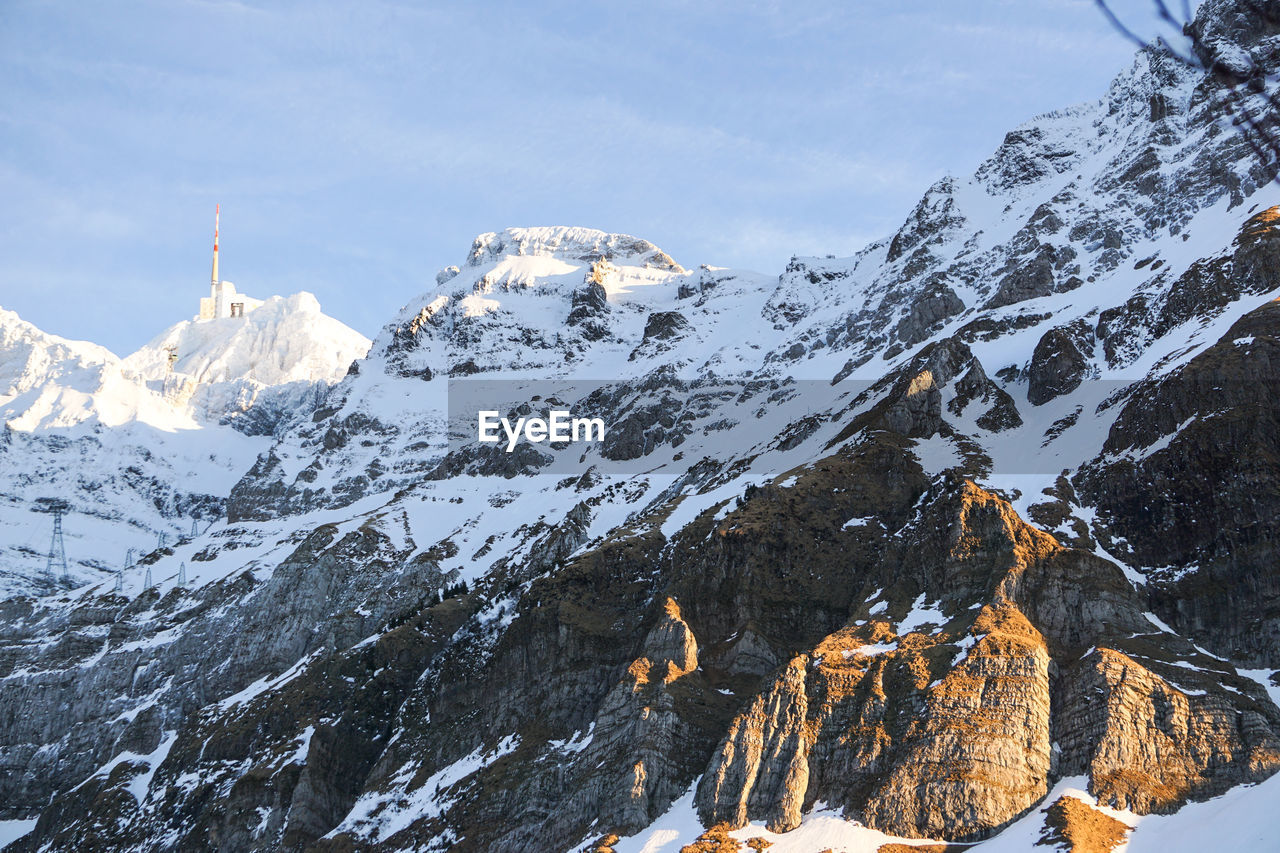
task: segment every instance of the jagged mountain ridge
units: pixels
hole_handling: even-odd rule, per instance
[[[43,572],[49,541],[48,521],[31,515],[32,499],[39,496],[63,497],[73,508],[67,527],[71,573],[78,586],[117,569],[131,546],[140,555],[153,549],[161,531],[173,540],[189,535],[194,521],[202,528],[223,514],[227,492],[278,427],[314,408],[329,386],[343,377],[351,361],[367,352],[368,339],[323,314],[313,295],[302,293],[286,298],[274,297],[243,318],[179,323],[124,360],[98,346],[48,335],[9,311],[0,312],[0,418],[4,419],[3,462],[0,466],[0,527],[7,531],[0,572],[0,595],[29,594],[46,588]]]
[[[1121,826],[1271,775],[1280,763],[1273,601],[1274,402],[1248,387],[1275,388],[1274,206],[1280,196],[1247,147],[1210,109],[1216,83],[1145,53],[1102,103],[1037,120],[1015,132],[973,179],[935,186],[899,232],[850,259],[797,259],[778,280],[721,270],[676,271],[631,238],[551,230],[480,237],[478,259],[408,306],[309,422],[289,427],[236,488],[231,521],[153,561],[162,578],[186,558],[197,588],[82,592],[72,599],[7,604],[2,702],[42,709],[5,730],[8,817],[41,816],[22,846],[368,849],[635,849],[652,842],[668,809],[758,835],[843,816],[904,838],[975,839],[1021,827],[1036,837],[1106,817]],[[636,425],[645,474],[536,477],[552,463],[528,457],[526,471],[486,468],[496,458],[452,452],[438,436],[447,377],[537,373],[580,351],[577,376],[617,380],[611,415]],[[796,377],[829,383],[825,407],[798,428],[743,442],[716,441],[728,402],[705,399],[668,423],[649,405],[671,376],[733,378],[758,408]],[[1265,72],[1275,66],[1272,38],[1244,5],[1216,1],[1198,19]],[[88,671],[106,708],[62,707]],[[649,282],[632,301],[609,277]],[[845,825],[860,845],[892,840]],[[436,598],[462,579],[467,593]]]
[[[513,229],[476,238],[464,267],[442,270],[438,289],[408,304],[375,340],[368,359],[330,395],[320,417],[287,433],[231,493],[231,519],[265,519],[283,511],[345,504],[372,492],[394,491],[430,475],[445,453],[449,377],[575,376],[602,379],[641,377],[661,367],[691,376],[703,371],[705,359],[720,360],[718,323],[752,322],[762,336],[769,328],[758,316],[768,278],[751,272],[705,269],[691,275],[647,241],[581,228]],[[702,312],[705,323],[690,323],[679,312],[662,310],[689,287],[717,288],[718,302]],[[752,363],[731,365],[739,375]]]

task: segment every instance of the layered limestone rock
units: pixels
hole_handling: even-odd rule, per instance
[[[1051,328],[1039,341],[1032,356],[1029,372],[1028,400],[1034,405],[1041,405],[1057,397],[1075,390],[1088,375],[1095,341],[1093,329],[1086,321],[1081,320],[1067,326]]]
[[[1100,647],[1075,666],[1063,684],[1063,708],[1056,734],[1062,749],[1061,768],[1064,775],[1089,774],[1091,792],[1104,804],[1141,813],[1174,811],[1189,799],[1206,799],[1244,781],[1262,780],[1280,767],[1280,746],[1274,705],[1251,695],[1250,701],[1227,701],[1228,693],[1189,686],[1206,682],[1193,671],[1177,680],[1173,674],[1162,677],[1143,664],[1141,655]]]
[[[674,600],[667,598],[657,624],[650,631],[643,645],[643,655],[632,662],[621,682],[604,699],[593,726],[601,744],[612,744],[626,753],[622,776],[599,807],[616,816],[617,826],[625,830],[645,826],[682,792],[677,788],[681,761],[677,748],[689,739],[688,729],[692,721],[683,719],[677,708],[677,697],[671,685],[697,669],[697,643]]]
[[[842,629],[788,665],[770,686],[737,715],[706,769],[696,800],[704,823],[737,826],[759,819],[782,831],[797,826],[804,806],[822,799],[891,834],[964,840],[983,838],[1037,804],[1057,777],[1088,771],[1098,798],[1144,813],[1211,794],[1223,785],[1258,780],[1280,767],[1280,713],[1256,688],[1239,695],[1217,686],[1207,699],[1149,672],[1146,683],[1123,674],[1137,667],[1126,653],[1110,648],[1089,653],[1100,660],[1129,662],[1117,670],[1108,690],[1128,695],[1102,704],[1098,672],[1075,665],[1085,647],[1107,643],[1123,648],[1155,629],[1142,614],[1142,600],[1116,567],[1086,553],[1067,549],[1021,520],[1003,500],[962,481],[936,495],[912,530],[915,543],[890,548],[883,563],[885,604],[864,609]],[[1155,644],[1167,660],[1192,651],[1176,641],[1172,649]],[[915,595],[915,590],[930,590],[940,598],[936,606]],[[1074,697],[1060,708],[1058,696]]]
[[[1048,655],[1038,634],[1013,612],[991,625],[980,619],[976,629],[991,628],[956,670],[928,693],[922,717],[896,745],[893,767],[868,799],[863,813],[870,824],[894,834],[912,836],[933,834],[939,826],[948,826],[947,837],[959,839],[978,838],[1033,805],[1046,793],[1050,764]]]
[[[951,839],[983,838],[1035,806],[1059,777],[1088,773],[1098,798],[1140,811],[1167,810],[1241,782],[1260,780],[1280,765],[1280,713],[1254,684],[1146,619],[1144,598],[1110,561],[1066,547],[1022,521],[1005,500],[959,476],[926,477],[903,437],[881,432],[808,467],[785,486],[768,483],[725,512],[707,510],[670,542],[652,531],[571,553],[591,515],[586,507],[531,535],[557,562],[505,562],[503,570],[463,596],[423,604],[411,592],[430,583],[430,561],[411,561],[425,574],[369,616],[372,589],[340,566],[400,565],[404,556],[374,524],[335,540],[327,531],[285,562],[268,588],[237,580],[262,606],[259,632],[229,647],[182,644],[159,656],[137,690],[159,690],[157,711],[139,715],[126,744],[137,757],[46,806],[30,847],[82,845],[100,819],[127,825],[118,847],[156,837],[213,839],[221,849],[304,847],[325,850],[410,846],[448,835],[463,849],[509,851],[568,846],[603,833],[632,834],[658,818],[700,777],[695,800],[706,823],[764,821],[777,831],[794,828],[818,799],[889,833]],[[189,707],[190,687],[163,687],[194,654],[246,660],[267,629],[274,643],[292,643],[279,660],[307,657],[293,674],[267,669],[268,688]],[[141,810],[127,788],[150,772],[159,799]],[[102,650],[68,632],[68,662]],[[310,609],[283,621],[284,603],[300,596]],[[220,631],[219,598],[211,597],[209,631]],[[347,606],[325,606],[345,578]],[[123,618],[112,610],[94,618],[114,628]],[[27,654],[18,645],[6,652],[15,664]],[[302,638],[303,623],[325,627]],[[127,647],[107,656],[126,662]]]
[[[104,597],[98,606],[55,615],[21,600],[7,603],[0,655],[0,675],[7,683],[0,695],[0,715],[8,721],[0,761],[22,771],[0,774],[3,817],[42,807],[42,821],[28,838],[35,847],[47,841],[62,849],[95,837],[92,815],[125,823],[139,819],[139,801],[127,790],[139,778],[150,780],[164,760],[176,773],[199,772],[201,784],[172,790],[164,817],[186,834],[192,828],[184,824],[214,792],[240,779],[242,758],[279,769],[273,750],[297,751],[296,736],[320,715],[304,705],[282,716],[275,696],[264,685],[287,682],[310,662],[341,654],[406,607],[406,596],[418,603],[417,587],[439,586],[439,569],[428,560],[402,565],[406,586],[388,593],[372,591],[373,576],[360,567],[400,565],[404,557],[373,522],[343,537],[330,526],[276,552],[277,570],[264,582],[245,572],[194,591],[177,586],[161,596],[154,588],[130,601],[118,596]],[[225,719],[239,716],[241,701],[212,706],[202,721],[191,714],[256,682],[265,693],[263,719],[275,719],[261,737]],[[85,791],[126,791],[97,813],[84,810]],[[92,782],[91,787],[60,791],[52,767]],[[362,705],[360,697],[339,695],[333,677],[324,691],[328,703]],[[133,757],[127,765],[109,761],[121,751]],[[33,631],[53,639],[32,647]],[[116,837],[121,850],[137,842]],[[359,773],[345,779],[358,786]]]
[[[1145,385],[1128,400],[1112,427],[1101,455],[1077,477],[1077,488],[1100,509],[1103,525],[1121,553],[1139,565],[1151,567],[1155,611],[1173,626],[1193,636],[1214,652],[1261,666],[1280,667],[1280,616],[1274,605],[1280,597],[1280,566],[1274,557],[1280,537],[1280,431],[1276,430],[1280,408],[1274,389],[1280,387],[1280,300],[1272,300],[1241,317],[1218,341],[1179,370]]]
[[[725,822],[737,827],[745,825],[751,817],[765,820],[772,831],[783,832],[799,826],[809,777],[808,758],[810,743],[806,730],[808,703],[805,686],[809,657],[801,655],[792,660],[782,671],[772,686],[753,700],[748,711],[735,719],[713,759],[714,772],[705,775],[697,793],[708,825]]]

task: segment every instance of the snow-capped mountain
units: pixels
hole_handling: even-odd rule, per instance
[[[598,381],[644,377],[658,370],[690,378],[706,375],[709,365],[743,376],[760,362],[728,351],[722,324],[766,339],[778,337],[760,311],[776,279],[753,273],[706,269],[690,274],[648,241],[584,228],[517,228],[477,237],[462,267],[448,267],[439,274],[437,288],[410,302],[376,338],[368,356],[328,397],[321,418],[295,424],[231,493],[230,519],[260,519],[305,508],[344,505],[371,493],[395,491],[431,475],[446,453],[450,378],[505,379],[524,377]],[[715,302],[695,307],[688,294],[716,289]],[[501,456],[491,461],[504,466],[513,461]]]
[[[369,350],[370,340],[322,312],[313,294],[302,292],[286,298],[272,297],[242,317],[185,321],[168,329],[122,362],[124,371],[159,392],[184,403],[195,417],[205,423],[229,423],[249,435],[270,435],[287,419],[302,411],[345,375],[351,364]]]
[[[161,532],[173,541],[209,524],[223,513],[228,490],[268,442],[267,436],[289,419],[305,415],[368,347],[368,340],[322,312],[311,294],[304,293],[271,299],[245,317],[179,323],[124,360],[101,347],[48,335],[9,311],[0,311],[0,414],[5,423],[0,471],[0,530],[4,530],[0,562],[0,594],[10,595],[42,590],[51,534],[50,519],[30,514],[36,497],[57,497],[70,502],[72,515],[65,524],[71,579],[80,584],[120,568],[130,548],[140,556],[156,548]]]
[[[65,429],[86,423],[116,426],[135,420],[164,422],[173,417],[172,407],[138,383],[127,379],[120,367],[120,359],[104,348],[87,342],[67,340],[44,332],[24,321],[14,312],[0,309],[0,384],[4,385],[0,399],[0,416],[11,429],[30,432],[41,429]]]
[[[1,820],[23,822],[13,849],[436,850],[733,851],[757,836],[782,851],[901,849],[900,844],[975,842],[974,850],[1202,848],[1206,839],[1262,850],[1276,834],[1271,808],[1280,758],[1280,446],[1280,276],[1280,185],[1223,105],[1252,110],[1274,131],[1280,50],[1272,4],[1207,0],[1194,26],[1223,65],[1208,75],[1148,49],[1098,102],[1039,117],[1014,130],[973,176],[938,181],[894,233],[847,258],[795,258],[779,276],[679,264],[645,240],[578,228],[524,228],[486,234],[397,315],[319,404],[240,436],[260,450],[225,488],[226,520],[145,559],[117,594],[106,580],[57,595],[0,602]],[[610,432],[597,444],[522,443],[515,453],[470,441],[468,405],[479,399],[515,416],[554,405],[602,418]],[[99,369],[90,348],[39,356],[62,376]],[[177,335],[134,364],[139,383],[173,387],[157,358]],[[239,356],[185,361],[195,373]]]
[[[336,382],[344,375],[350,362],[366,354],[370,341],[324,313],[314,295],[304,292],[284,298],[274,296],[243,317],[186,321],[169,328],[122,362],[124,370],[149,382],[162,382],[175,373],[205,387],[224,382],[252,382],[261,387],[298,382]]]

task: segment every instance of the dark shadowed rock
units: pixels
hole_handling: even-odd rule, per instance
[[[1032,258],[1006,275],[1000,282],[995,293],[984,307],[997,308],[1036,298],[1050,295],[1056,291],[1057,283],[1054,268],[1054,250],[1049,246],[1043,246]]]
[[[1280,300],[1272,300],[1243,317],[1216,344],[1167,377],[1142,385],[1130,398],[1111,429],[1100,458],[1087,466],[1078,478],[1077,487],[1099,507],[1111,536],[1125,537],[1132,561],[1141,566],[1166,567],[1152,572],[1154,602],[1159,616],[1218,653],[1259,665],[1280,666],[1280,564],[1274,559],[1280,536],[1280,405]]]
[[[947,285],[944,276],[939,275],[929,278],[919,296],[911,302],[907,316],[899,323],[895,334],[902,343],[910,346],[925,340],[947,319],[960,313],[965,309],[965,305],[952,288]]]
[[[1087,321],[1079,320],[1069,325],[1052,328],[1038,342],[1033,353],[1029,369],[1028,401],[1035,405],[1041,405],[1057,397],[1075,390],[1089,373],[1095,338],[1093,328]]]

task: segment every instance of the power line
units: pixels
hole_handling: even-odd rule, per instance
[[[54,585],[55,569],[63,586],[70,586],[69,566],[66,554],[62,523],[63,516],[70,510],[70,506],[66,501],[55,498],[38,498],[34,511],[53,514],[53,529],[44,572],[44,580],[50,585]]]

